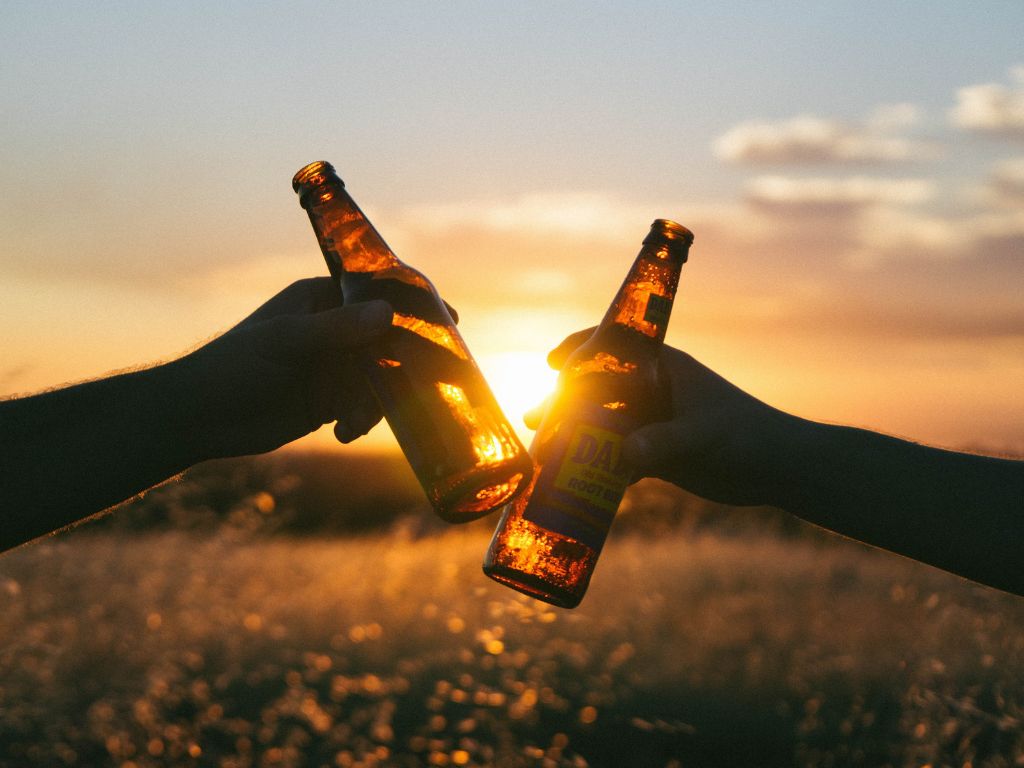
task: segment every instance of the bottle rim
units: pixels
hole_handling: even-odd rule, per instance
[[[333,165],[327,161],[320,160],[308,164],[295,173],[292,180],[292,187],[295,192],[299,192],[301,187],[309,185],[316,186],[331,178],[338,179]]]
[[[651,234],[658,234],[669,239],[675,239],[684,240],[688,245],[693,243],[694,239],[694,233],[686,227],[670,219],[659,218],[654,220],[651,226]]]

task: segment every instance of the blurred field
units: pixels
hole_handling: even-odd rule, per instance
[[[703,512],[678,512],[672,530],[637,525],[647,507],[689,503],[649,488],[632,498],[634,522],[614,532],[588,596],[575,612],[550,608],[489,582],[479,571],[490,524],[437,532],[390,517],[391,528],[344,536],[312,535],[308,523],[292,526],[308,535],[263,535],[275,517],[298,516],[310,501],[286,471],[230,465],[151,494],[113,522],[72,532],[0,557],[0,765],[422,766],[1005,766],[1024,765],[1024,601],[859,546],[765,528],[744,532],[698,524]],[[381,496],[352,503],[353,520],[372,518],[388,506]],[[177,524],[140,532],[135,516],[175,512]],[[406,512],[419,503],[415,495],[388,501]]]

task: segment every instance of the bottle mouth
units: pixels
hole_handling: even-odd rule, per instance
[[[298,193],[304,187],[316,187],[327,181],[337,181],[343,183],[338,177],[333,166],[328,161],[315,161],[303,167],[293,176],[292,183],[293,190]]]
[[[694,234],[686,227],[672,220],[659,218],[654,220],[651,226],[651,234],[658,234],[668,239],[675,240],[683,240],[688,245],[692,244],[694,239]]]

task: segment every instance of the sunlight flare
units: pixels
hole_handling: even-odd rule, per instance
[[[524,415],[539,404],[554,391],[558,373],[547,366],[544,352],[532,352],[518,351],[483,355],[479,360],[480,366],[504,412],[521,437],[528,441],[532,434],[523,423]]]

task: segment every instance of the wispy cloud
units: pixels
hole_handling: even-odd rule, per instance
[[[780,121],[754,121],[742,123],[729,130],[714,142],[713,148],[717,156],[731,163],[753,165],[807,165],[830,164],[862,165],[906,163],[934,158],[939,152],[934,143],[899,134],[917,123],[920,118],[919,110],[912,104],[881,105],[865,122],[851,123],[810,115],[803,115]]]
[[[990,262],[1000,262],[1014,267],[1018,277],[1017,286],[1021,284],[1020,278],[1024,277],[1024,209],[1017,211],[988,214],[979,217],[973,222],[972,231],[976,252]]]
[[[770,213],[788,216],[843,217],[857,214],[876,205],[904,205],[924,202],[932,197],[934,190],[932,182],[921,179],[892,179],[857,176],[846,178],[794,178],[783,176],[766,176],[755,178],[746,184],[745,199],[755,207]]]
[[[1024,205],[1024,157],[1007,160],[996,166],[991,173],[988,184],[988,189],[995,200],[1017,206]]]
[[[1024,139],[1024,64],[1010,69],[1010,84],[996,83],[977,84],[961,88],[957,91],[957,102],[949,115],[955,125],[968,131],[1005,137],[1019,140]]]
[[[637,222],[651,215],[649,209],[641,205],[629,204],[605,194],[594,192],[539,192],[526,194],[509,200],[475,201],[448,204],[411,207],[402,213],[403,220],[423,231],[435,232],[448,231],[454,228],[472,227],[495,232],[513,232],[528,228],[534,232],[576,236],[580,235],[621,236],[635,233]]]
[[[575,292],[586,292],[591,283],[600,285],[623,267],[638,250],[651,222],[658,217],[674,218],[691,227],[699,208],[683,201],[675,202],[628,201],[611,193],[594,192],[541,192],[488,200],[471,200],[435,205],[417,205],[394,211],[388,226],[388,240],[403,257],[458,291],[462,285],[467,293],[483,279],[496,288],[493,300],[536,301],[570,285]]]

